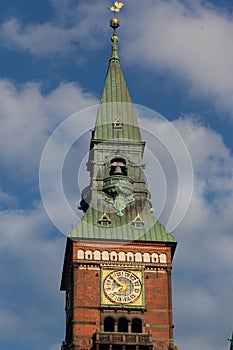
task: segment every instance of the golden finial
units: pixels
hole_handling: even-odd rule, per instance
[[[113,30],[113,34],[111,38],[112,43],[113,41],[112,50],[112,54],[111,59],[119,60],[119,58],[117,48],[118,37],[116,31],[116,29],[120,26],[120,22],[118,18],[116,17],[116,13],[119,13],[121,9],[124,5],[124,3],[122,2],[115,1],[113,6],[109,6],[108,9],[114,13],[114,17],[110,19],[110,26]]]
[[[114,12],[114,19],[113,17],[110,21],[110,25],[114,30],[114,31],[120,26],[120,22],[118,18],[115,17],[116,13],[120,12],[121,8],[125,5],[123,4],[125,3],[121,2],[116,1],[113,6],[109,6],[108,9],[113,12]]]

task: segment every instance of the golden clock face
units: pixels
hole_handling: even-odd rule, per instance
[[[134,303],[140,296],[142,292],[142,285],[140,280],[138,276],[131,271],[127,270],[115,270],[107,274],[103,282],[103,288],[105,295],[111,302],[121,304],[127,304]]]

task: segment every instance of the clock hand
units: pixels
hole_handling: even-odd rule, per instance
[[[123,286],[119,286],[114,289],[113,288],[113,292],[117,292],[122,290]]]
[[[114,290],[113,288],[113,292],[119,292],[117,291],[124,292],[128,289],[126,288],[128,288],[126,284],[124,284],[120,286],[115,288]]]
[[[120,286],[123,286],[125,284],[123,283],[117,279],[117,278],[112,275],[111,274],[112,279]]]
[[[121,287],[121,290],[119,291],[124,292],[128,289],[128,286],[125,284],[124,283]]]
[[[120,287],[117,288],[118,289],[119,288],[119,291],[123,292],[126,291],[128,287],[126,287],[128,286],[117,279],[117,278],[112,275],[111,276],[113,279]]]

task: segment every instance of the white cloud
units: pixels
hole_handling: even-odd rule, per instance
[[[85,108],[96,103],[96,100],[90,94],[85,92],[77,85],[73,83],[62,83],[54,90],[46,95],[42,94],[40,84],[34,83],[28,83],[18,86],[11,82],[4,80],[0,80],[0,102],[1,106],[0,117],[1,124],[0,137],[0,158],[3,166],[2,171],[8,171],[8,176],[16,178],[19,177],[22,181],[22,175],[35,173],[38,169],[39,162],[43,148],[50,134],[58,123],[70,115],[78,110]],[[24,177],[23,181],[31,181],[31,177]],[[17,167],[17,172],[11,171]]]
[[[29,211],[19,210],[10,210],[2,212],[0,216],[0,231],[1,279],[0,283],[2,292],[0,305],[1,321],[1,328],[0,335],[2,344],[19,344],[25,342],[25,336],[28,343],[33,343],[33,349],[39,349],[62,339],[63,333],[63,302],[64,294],[59,292],[59,281],[61,276],[62,260],[64,245],[64,241],[63,237],[52,233],[53,230],[42,208],[38,206]],[[56,334],[58,329],[61,335]],[[12,329],[14,329],[14,334],[12,337]],[[24,333],[27,328],[27,334]]]
[[[182,120],[174,121],[174,125],[179,131],[183,137],[191,155],[194,171],[195,178],[192,199],[188,213],[183,223],[181,232],[185,235],[189,231],[189,238],[197,239],[197,234],[200,234],[199,239],[207,241],[212,236],[213,242],[211,246],[212,248],[217,240],[218,241],[219,232],[222,231],[221,238],[229,235],[233,222],[231,211],[231,205],[233,198],[233,158],[223,141],[220,135],[212,130],[205,127],[192,119],[187,118]],[[205,231],[204,235],[201,230]]]
[[[1,174],[6,178],[5,191],[0,191],[0,207],[3,209],[10,208],[15,208],[19,202],[22,202],[21,196],[24,195],[24,205],[28,208],[35,199],[32,195],[32,191],[38,193],[39,182],[38,180],[40,160],[46,143],[50,135],[58,125],[75,112],[81,111],[70,125],[60,134],[60,138],[49,156],[49,169],[53,169],[53,172],[63,171],[63,162],[67,158],[62,159],[61,169],[57,170],[56,165],[61,156],[68,138],[71,136],[73,141],[65,151],[69,151],[75,141],[86,133],[90,134],[89,129],[94,125],[94,121],[97,111],[96,106],[89,112],[88,106],[96,105],[97,101],[92,95],[82,90],[77,84],[71,83],[63,83],[48,94],[44,95],[41,90],[41,85],[36,83],[29,83],[17,85],[12,82],[4,80],[0,80],[0,102],[1,106],[0,117],[1,124],[0,137],[0,144]],[[66,190],[66,194],[72,202],[71,206],[76,208],[79,197],[77,181],[75,177],[74,185],[77,191],[70,187]],[[51,199],[56,215],[61,218],[64,212],[62,206],[58,204],[57,198],[54,193]],[[77,175],[77,164],[73,163],[74,168],[71,169],[61,181],[68,183],[67,178],[71,173]],[[78,217],[75,215],[75,222],[69,221],[66,227],[65,233],[67,234],[71,228],[71,225],[77,222]],[[54,178],[59,174],[53,173],[50,178],[52,182]],[[82,155],[80,150],[76,158],[77,162]],[[85,139],[86,152],[88,147],[89,140]],[[8,188],[13,192],[15,188],[16,193],[8,193]],[[47,186],[49,183],[48,178],[45,179]],[[91,125],[89,119],[91,113]],[[26,193],[30,195],[28,200]],[[83,141],[80,141],[82,146]]]
[[[121,44],[123,47],[123,52],[127,57],[128,62],[132,62],[153,68],[164,69],[173,74],[184,78],[190,83],[191,93],[197,96],[202,96],[214,99],[215,106],[232,110],[233,76],[233,48],[231,44],[233,33],[233,26],[231,15],[225,12],[223,8],[216,8],[204,4],[196,3],[192,5],[188,2],[173,0],[171,1],[148,1],[147,4],[138,1],[136,6],[132,6],[131,13],[128,17],[126,32],[128,37]],[[136,24],[137,30],[134,29]]]
[[[233,320],[230,306],[232,297],[233,279],[232,269],[233,259],[232,251],[233,247],[232,231],[233,223],[232,213],[233,191],[233,158],[223,141],[221,136],[192,119],[176,120],[174,124],[182,135],[190,152],[193,163],[195,178],[192,198],[189,210],[183,221],[174,234],[180,243],[174,261],[174,301],[177,344],[185,349],[188,345],[189,350],[194,350],[198,344],[200,349],[221,348],[227,348],[226,338],[230,335]]]
[[[122,29],[125,39],[121,40],[122,54],[126,56],[128,62],[152,68],[165,70],[170,74],[188,81],[190,94],[207,98],[214,103],[216,108],[232,112],[233,76],[233,48],[231,44],[231,39],[233,35],[233,25],[230,13],[226,11],[224,7],[215,7],[208,2],[175,0],[165,1],[160,0],[143,2],[138,0],[130,1],[124,15],[124,25]],[[108,21],[110,14],[105,7],[98,2],[86,1],[80,1],[75,7],[72,1],[50,1],[55,11],[49,22],[41,23],[23,23],[17,18],[7,19],[0,27],[0,41],[2,45],[12,50],[26,51],[39,58],[48,58],[53,55],[63,56],[74,52],[79,63],[83,61],[84,50],[90,52],[94,49],[96,50],[107,42],[109,34],[104,23]]]
[[[141,129],[143,133],[143,138],[147,140],[144,160],[146,163],[146,173],[149,189],[152,194],[152,202],[155,209],[156,216],[169,231],[173,231],[181,222],[189,205],[192,193],[193,179],[193,168],[189,153],[182,138],[173,124],[168,122],[165,118],[158,116],[156,112],[153,113],[149,110],[145,108],[144,117],[149,113],[153,115],[153,118],[145,119],[141,119]],[[154,181],[154,174],[156,174],[156,181]]]
[[[11,195],[4,191],[0,188],[0,210],[2,210],[11,207],[9,208],[14,208],[18,206],[18,198],[17,200],[16,196]]]
[[[25,24],[19,19],[14,17],[3,22],[0,28],[0,33],[1,45],[13,50],[26,51],[40,58],[58,54],[62,56],[69,54],[76,48],[82,49],[88,47],[98,49],[103,33],[104,27],[99,24],[99,19],[102,18],[106,9],[99,3],[87,2],[81,2],[76,6],[72,3],[61,1],[51,1],[52,4],[56,11],[56,16],[49,21],[42,23],[35,23]]]
[[[2,24],[1,29],[1,38],[3,42],[8,48],[12,48],[16,49],[25,50],[33,54],[40,56],[59,53],[60,54],[65,53],[72,48],[70,41],[70,35],[73,33],[69,30],[67,30],[54,26],[50,23],[30,25],[25,26],[18,20],[14,18]]]

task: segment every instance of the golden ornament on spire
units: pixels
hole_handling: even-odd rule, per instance
[[[121,8],[125,5],[123,4],[125,3],[121,2],[116,1],[114,4],[114,6],[110,6],[108,7],[111,11],[115,13],[118,12],[116,13],[120,12]]]
[[[118,27],[120,26],[120,22],[118,18],[116,17],[116,13],[120,12],[121,9],[124,5],[124,3],[122,2],[115,1],[114,6],[111,6],[107,8],[110,9],[113,13],[114,11],[114,19],[113,17],[110,21],[110,25],[113,29],[114,30],[114,34],[116,37],[116,32],[115,32]]]

